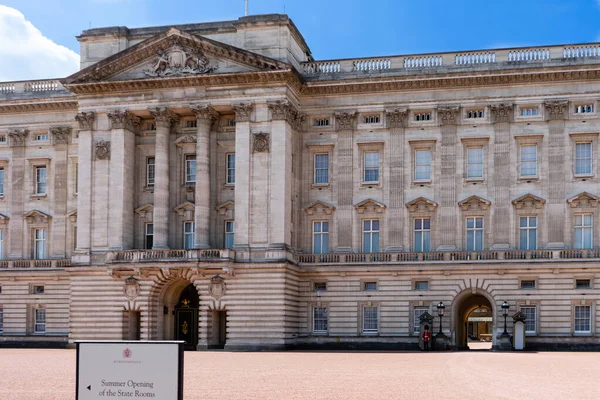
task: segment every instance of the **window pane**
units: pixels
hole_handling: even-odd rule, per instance
[[[363,231],[370,231],[371,229],[371,221],[369,220],[364,220],[363,223]]]
[[[313,310],[313,332],[327,332],[328,328],[328,324],[327,315],[328,315],[327,308],[323,307],[315,307]]]
[[[371,247],[371,251],[372,253],[376,253],[379,252],[379,233],[377,232],[373,233],[372,234],[371,241],[372,239]]]
[[[418,230],[422,229],[422,221],[424,220],[420,219],[415,219],[414,221],[414,225],[415,229],[419,229]]]
[[[533,250],[537,249],[537,229],[529,229],[529,239],[528,250]]]
[[[426,252],[430,251],[430,233],[431,232],[427,231],[423,233],[423,249],[422,251]]]
[[[230,184],[234,184],[235,182],[235,154],[228,154],[227,157],[227,178],[226,183]]]
[[[364,307],[363,312],[363,332],[377,332],[378,327],[377,320],[377,307]]]
[[[365,155],[365,167],[378,167],[379,165],[379,153],[375,152],[366,152]]]
[[[379,231],[379,220],[375,220],[371,221],[372,223],[372,230],[375,231]]]
[[[476,230],[475,242],[475,246],[474,250],[478,251],[483,250],[483,230],[478,230],[477,232]]]
[[[428,166],[416,166],[415,173],[415,179],[418,180],[429,180],[430,178],[430,166],[426,165]]]
[[[420,316],[424,313],[429,311],[428,308],[424,307],[415,307],[413,310],[413,333],[419,333],[420,329]]]
[[[366,253],[370,253],[371,251],[371,234],[369,233],[364,233],[363,236],[363,251]]]
[[[328,222],[322,222],[322,232],[329,232],[328,226]]]
[[[414,153],[416,153],[416,163],[420,165],[425,165],[423,164],[429,165],[431,160],[430,151],[428,150],[418,150]]]
[[[430,229],[430,219],[423,219],[423,229]]]

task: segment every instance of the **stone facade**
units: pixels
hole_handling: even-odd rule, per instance
[[[446,304],[441,329],[449,346],[463,348],[474,333],[468,320],[474,310],[491,312],[494,346],[504,329],[501,303],[508,302],[508,333],[512,332],[511,316],[520,311],[529,318],[528,348],[594,347],[600,335],[600,185],[599,143],[600,45],[563,46],[316,62],[298,30],[286,15],[263,15],[226,22],[137,29],[107,28],[87,30],[80,34],[82,70],[60,81],[0,82],[0,252],[0,344],[64,345],[80,339],[184,339],[193,348],[255,349],[301,347],[367,347],[418,348],[419,316],[426,311],[435,316],[433,333],[439,332],[438,302]]]

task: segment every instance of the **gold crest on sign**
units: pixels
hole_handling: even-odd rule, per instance
[[[189,331],[188,328],[188,323],[186,320],[182,325],[182,333],[185,335],[187,335]]]
[[[185,299],[183,300],[182,301],[182,308],[189,308],[190,300]]]

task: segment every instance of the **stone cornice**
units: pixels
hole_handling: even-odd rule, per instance
[[[111,124],[111,129],[126,129],[135,132],[138,130],[141,122],[139,117],[136,116],[127,111],[119,110],[115,110],[107,114]]]
[[[31,113],[36,112],[59,111],[66,111],[70,110],[75,111],[78,109],[78,102],[70,100],[71,101],[55,101],[49,102],[27,103],[0,104],[0,114],[17,113]]]

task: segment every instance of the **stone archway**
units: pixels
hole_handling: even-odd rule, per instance
[[[455,346],[459,349],[469,349],[468,344],[468,318],[473,312],[479,309],[487,309],[491,311],[492,319],[491,327],[492,343],[492,348],[496,347],[497,318],[496,305],[492,296],[488,293],[480,289],[467,289],[456,296],[453,302],[453,319],[452,326],[454,330],[453,334]]]

